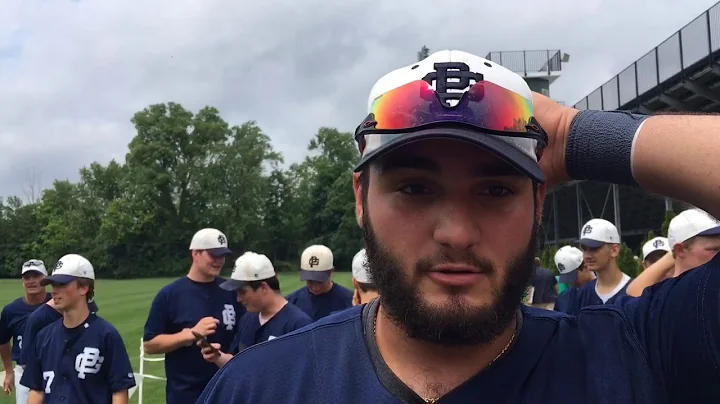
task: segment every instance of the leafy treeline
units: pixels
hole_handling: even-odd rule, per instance
[[[36,200],[24,203],[20,197],[10,197],[0,203],[0,277],[18,276],[23,262],[30,258],[41,258],[50,266],[65,253],[80,253],[89,258],[94,265],[98,277],[122,278],[176,276],[186,272],[189,265],[188,244],[194,232],[203,227],[217,227],[226,233],[235,252],[239,254],[247,250],[262,252],[275,262],[277,271],[295,270],[299,265],[299,255],[306,246],[316,243],[326,244],[334,251],[336,267],[348,270],[352,257],[362,246],[361,233],[356,223],[350,173],[358,155],[351,135],[332,128],[320,128],[308,146],[309,156],[301,163],[282,169],[282,155],[272,147],[269,137],[252,121],[230,127],[215,108],[207,107],[194,114],[175,103],[153,105],[135,114],[132,120],[137,133],[130,143],[124,164],[112,160],[106,165],[95,163],[81,169],[79,182],[57,181]]]

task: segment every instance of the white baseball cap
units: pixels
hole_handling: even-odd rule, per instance
[[[301,263],[300,280],[305,281],[313,281],[324,282],[330,279],[332,269],[334,269],[333,258],[333,253],[329,248],[323,245],[312,245],[304,250],[301,256]]]
[[[252,252],[247,252],[235,260],[235,265],[230,279],[222,283],[219,287],[230,291],[239,289],[245,286],[246,282],[266,280],[275,277],[276,273],[270,259],[265,255]]]
[[[56,264],[51,275],[45,278],[41,281],[41,285],[44,286],[50,284],[66,284],[79,278],[95,280],[94,268],[91,263],[83,256],[76,254],[67,254],[59,259]]]
[[[25,262],[22,267],[21,275],[25,275],[23,274],[34,271],[46,276],[48,275],[47,270],[42,260],[32,259]]]
[[[190,244],[189,250],[204,250],[213,256],[218,257],[230,254],[233,252],[228,248],[228,240],[224,233],[214,228],[204,228],[195,233]]]
[[[670,245],[668,238],[662,237],[656,237],[646,242],[643,246],[642,249],[643,260],[647,259],[648,255],[656,251],[663,251],[668,252],[671,250]]]
[[[545,182],[545,177],[538,164],[538,153],[547,143],[547,136],[533,116],[532,92],[522,77],[501,65],[466,52],[457,50],[443,50],[431,54],[425,59],[394,70],[378,80],[371,90],[368,101],[368,115],[354,133],[361,155],[361,160],[355,169],[358,173],[370,161],[408,143],[427,138],[454,139],[472,144],[490,152],[539,183]]]
[[[668,242],[671,249],[675,244],[682,243],[696,236],[711,236],[720,235],[720,222],[705,211],[696,208],[686,210],[674,217],[671,221],[668,228]]]
[[[353,278],[359,282],[364,283],[372,283],[369,276],[367,269],[367,255],[365,249],[361,249],[354,257],[352,261],[352,274]]]
[[[608,221],[603,219],[591,219],[581,228],[579,239],[579,244],[586,247],[593,248],[598,248],[606,244],[620,244],[620,237],[617,229],[615,225]]]
[[[583,259],[583,252],[579,249],[570,245],[564,246],[557,251],[554,257],[554,261],[560,274],[559,279],[560,283],[573,283],[577,277],[577,270],[582,265]]]

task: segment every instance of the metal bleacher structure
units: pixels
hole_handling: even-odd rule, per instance
[[[645,114],[681,112],[720,112],[720,1],[573,106],[578,109],[607,110],[624,110]],[[684,203],[648,193],[633,187],[611,185],[588,181],[574,181],[549,191],[545,202],[540,240],[544,245],[561,244],[576,240],[581,226],[591,218],[604,218],[616,224],[623,240],[632,250],[637,250],[648,231],[660,232],[666,210],[679,211],[689,207]],[[563,63],[570,59],[559,51],[519,51],[515,52],[492,52],[486,57],[524,76],[533,90],[540,92],[560,76]],[[549,90],[542,93],[549,95]]]

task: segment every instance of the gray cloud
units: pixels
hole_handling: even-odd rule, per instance
[[[368,92],[377,78],[389,71],[412,62],[423,43],[433,50],[455,48],[485,56],[488,51],[558,48],[572,55],[571,63],[551,89],[552,97],[572,104],[589,93],[713,4],[710,0],[681,3],[673,0],[604,1],[600,0],[500,1],[463,1],[399,0],[385,3],[354,0],[339,2],[311,0],[296,2],[281,0],[261,2],[176,0],[58,1],[27,0],[0,4],[0,195],[21,194],[29,172],[35,172],[44,188],[56,178],[77,180],[77,169],[94,161],[122,160],[133,133],[130,116],[151,103],[175,101],[195,110],[206,105],[217,106],[228,121],[237,124],[250,119],[258,121],[290,163],[303,159],[306,145],[319,126],[334,126],[351,131],[364,116]]]

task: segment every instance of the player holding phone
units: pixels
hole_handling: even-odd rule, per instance
[[[204,361],[199,349],[195,344],[196,340],[195,333],[205,336],[212,342],[218,343],[223,349],[228,350],[234,338],[237,321],[244,312],[244,308],[236,302],[235,294],[221,289],[220,285],[224,280],[218,276],[225,263],[225,257],[233,252],[228,248],[228,241],[225,235],[217,229],[208,228],[197,231],[190,244],[192,263],[188,275],[177,280],[162,288],[154,299],[145,325],[144,340],[144,351],[149,354],[165,354],[166,390],[166,403],[194,403],[218,369],[215,365]]]

